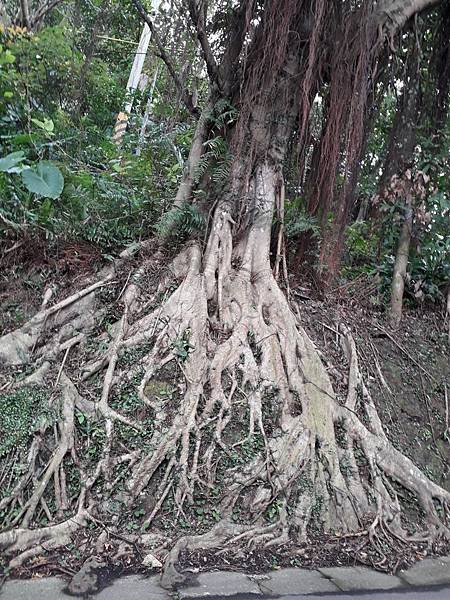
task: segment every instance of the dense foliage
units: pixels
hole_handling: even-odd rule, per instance
[[[7,241],[26,235],[44,236],[47,240],[78,239],[97,245],[104,254],[114,253],[133,241],[156,234],[181,240],[203,228],[207,219],[195,207],[186,205],[170,211],[195,128],[195,117],[187,111],[177,87],[162,63],[157,47],[151,47],[144,68],[148,84],[135,94],[133,112],[121,147],[111,142],[115,120],[126,99],[126,82],[142,25],[132,4],[118,5],[112,0],[89,2],[65,2],[58,5],[33,32],[14,20],[11,7],[0,34],[0,234]],[[389,159],[389,144],[395,134],[395,120],[402,108],[402,90],[409,89],[408,52],[410,39],[418,37],[418,30],[406,32],[404,45],[398,48],[378,88],[346,236],[346,249],[341,275],[350,279],[365,274],[379,278],[379,303],[388,292],[403,212],[403,198],[380,198],[384,162]],[[429,136],[433,127],[431,106],[437,89],[432,67],[435,21],[432,15],[420,31],[422,48],[412,80],[421,86],[422,112],[416,119],[417,136],[409,167],[428,174],[431,180],[421,208],[428,218],[415,220],[406,291],[410,301],[442,300],[449,277],[449,122],[445,116],[438,134]],[[310,138],[304,152],[306,168],[299,174],[295,157],[286,172],[288,191],[285,221],[286,236],[292,252],[307,239],[309,258],[318,263],[324,218],[309,212],[307,197],[314,166],[314,148],[318,143],[323,120],[321,99],[316,99]],[[206,88],[200,54],[183,24],[183,15],[168,7],[155,18],[194,106],[203,102]],[[196,181],[219,186],[227,178],[230,151],[221,136],[221,125],[236,119],[237,108],[224,104],[210,114],[212,132],[197,170]],[[222,26],[230,17],[219,3],[208,26],[220,54]],[[152,95],[150,121],[147,101]],[[330,211],[326,222],[331,223],[334,217]],[[200,205],[202,189],[196,191]]]
[[[0,116],[1,130],[0,151],[1,235],[30,233],[52,239],[61,237],[82,239],[100,246],[104,251],[116,250],[142,236],[151,235],[156,221],[170,204],[190,141],[192,127],[180,114],[176,98],[172,104],[166,101],[164,75],[159,78],[153,104],[154,117],[147,129],[143,152],[136,154],[140,126],[139,116],[147,101],[145,90],[135,100],[136,115],[122,146],[118,148],[111,140],[115,119],[125,99],[125,86],[135,46],[131,42],[138,38],[140,27],[133,15],[123,14],[120,22],[111,21],[104,37],[113,36],[114,40],[99,38],[90,41],[88,35],[93,19],[87,2],[85,11],[75,16],[75,9],[52,15],[51,23],[37,32],[29,33],[21,27],[9,27],[1,32],[0,61]],[[97,44],[94,53],[87,66],[87,44]],[[43,168],[50,177],[46,184],[39,174]],[[150,58],[149,69],[156,69],[155,61]]]

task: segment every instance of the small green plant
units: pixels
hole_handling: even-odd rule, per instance
[[[181,207],[177,207],[172,209],[163,215],[156,226],[156,233],[163,238],[174,238],[180,241],[184,240],[195,233],[203,230],[206,222],[205,217],[200,211],[197,206],[188,203],[184,203]]]
[[[3,395],[0,399],[0,458],[4,457],[14,448],[21,447],[25,448],[28,440],[33,433],[41,428],[45,429],[55,422],[58,413],[49,406],[49,396],[47,391],[37,386],[26,386]]]
[[[6,103],[14,97],[13,86],[14,88],[14,80],[17,74],[13,65],[15,64],[16,58],[12,51],[0,44],[0,95]]]
[[[371,262],[375,259],[377,247],[377,237],[371,232],[372,224],[366,221],[357,221],[347,227],[346,234],[346,246],[349,258],[352,264],[359,264],[362,262],[366,263]]]
[[[284,227],[285,235],[287,239],[291,239],[305,232],[310,232],[313,237],[319,237],[320,233],[320,228],[317,219],[309,214],[308,213],[303,198],[295,198],[286,202],[285,210]]]
[[[266,520],[272,523],[276,521],[279,518],[280,510],[283,504],[281,499],[277,499],[270,503],[265,512],[264,516]]]
[[[424,441],[430,441],[432,438],[432,434],[429,428],[423,427],[419,432],[419,437]]]
[[[177,359],[182,363],[186,361],[188,357],[196,348],[190,344],[190,336],[191,332],[189,328],[187,328],[180,337],[177,338],[170,343],[170,348]]]
[[[205,150],[200,160],[194,176],[195,183],[199,183],[205,173],[209,170],[212,181],[216,184],[222,184],[227,180],[229,173],[232,157],[226,141],[220,136],[217,136],[208,140],[204,144]]]
[[[55,165],[48,161],[40,161],[31,166],[24,164],[26,159],[24,151],[15,151],[0,159],[0,172],[11,174],[20,174],[24,185],[28,191],[41,197],[55,199],[61,195],[64,185],[64,179],[60,170]]]
[[[57,199],[61,194],[64,186],[64,179],[60,170],[50,162],[46,161],[40,161],[35,168],[27,168],[22,171],[22,179],[27,190],[45,198]]]
[[[247,438],[244,442],[230,452],[228,459],[229,466],[241,466],[248,463],[261,453],[265,446],[264,438],[260,434],[256,434],[251,437]]]
[[[106,435],[104,427],[100,422],[90,418],[80,411],[76,409],[75,415],[77,431],[80,435],[80,439],[84,445],[84,457],[89,461],[93,461],[97,460],[101,453],[106,439]]]
[[[219,128],[233,124],[237,120],[238,116],[238,112],[235,106],[232,105],[227,98],[221,98],[215,104],[210,118],[215,128]]]

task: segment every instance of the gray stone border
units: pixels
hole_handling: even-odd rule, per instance
[[[253,575],[232,571],[215,571],[200,573],[191,584],[172,594],[159,586],[159,577],[126,576],[116,580],[109,586],[98,593],[87,596],[93,600],[181,600],[219,596],[223,597],[241,595],[257,600],[269,597],[279,597],[293,595],[329,594],[347,592],[365,592],[383,590],[415,589],[419,586],[424,587],[435,585],[450,585],[450,556],[425,559],[395,576],[372,570],[362,566],[321,568],[314,570],[295,568],[280,569],[266,574]],[[51,578],[7,581],[0,591],[0,600],[60,600],[71,598],[63,592],[67,584],[63,579]]]
[[[238,594],[254,594],[262,596],[279,597],[290,595],[304,595],[346,592],[359,592],[395,590],[423,586],[450,584],[450,557],[424,559],[405,571],[401,571],[397,576],[391,575],[360,566],[324,568],[313,570],[298,568],[285,568],[265,574],[249,575],[242,573],[212,572],[199,574],[196,583],[178,590],[178,596],[180,600],[213,596],[232,596]],[[249,581],[254,585],[249,587]],[[255,590],[256,584],[260,590]]]

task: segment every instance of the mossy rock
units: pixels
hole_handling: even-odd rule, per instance
[[[173,392],[173,386],[169,383],[167,381],[154,379],[147,383],[144,389],[144,393],[147,398],[152,399],[150,398],[170,397]]]

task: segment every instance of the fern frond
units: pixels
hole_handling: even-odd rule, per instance
[[[204,215],[200,211],[197,206],[185,202],[181,207],[173,208],[162,216],[156,226],[156,231],[158,235],[166,239],[171,238],[184,239],[195,233],[204,229],[206,222]]]

